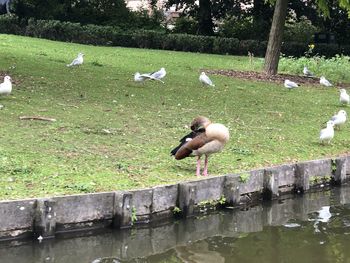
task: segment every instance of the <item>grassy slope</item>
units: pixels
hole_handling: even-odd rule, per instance
[[[322,123],[341,108],[338,103],[338,92],[335,88],[305,87],[288,92],[280,85],[212,76],[216,88],[206,88],[199,85],[198,77],[201,68],[214,69],[251,69],[247,58],[189,53],[108,47],[97,47],[57,42],[0,34],[0,71],[9,73],[16,82],[12,96],[0,99],[5,108],[1,110],[0,155],[0,199],[8,199],[85,192],[139,188],[194,178],[196,160],[192,158],[176,162],[168,153],[188,130],[185,126],[197,115],[204,115],[229,127],[232,139],[222,153],[212,156],[209,165],[209,174],[222,174],[275,164],[335,155],[346,152],[350,143],[348,126],[338,133],[331,145],[321,146],[318,142],[319,131]],[[133,82],[133,75],[135,71],[149,72],[162,66],[168,71],[165,85],[157,82],[148,82],[143,85]],[[38,115],[56,118],[57,123],[18,120],[21,115]],[[65,66],[80,51],[85,53],[85,64],[80,68],[69,68]],[[262,60],[256,60],[255,68],[260,68]],[[105,134],[102,129],[108,129],[112,134]]]

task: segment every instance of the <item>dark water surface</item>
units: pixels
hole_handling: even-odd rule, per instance
[[[108,232],[91,236],[75,237],[71,238],[63,237],[48,241],[0,243],[0,263],[32,263],[36,262],[75,263],[162,262],[184,262],[188,263],[203,262],[213,263],[234,262],[350,262],[350,187],[342,187],[323,192],[306,194],[301,197],[292,198],[256,206],[244,211],[238,210],[222,211],[212,214],[148,228]]]

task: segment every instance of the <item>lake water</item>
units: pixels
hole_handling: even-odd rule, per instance
[[[342,187],[323,192],[312,193],[289,199],[266,203],[244,210],[227,210],[166,224],[159,224],[153,227],[133,229],[120,231],[109,231],[95,235],[75,237],[61,237],[39,243],[38,241],[15,241],[8,243],[0,243],[0,263],[54,263],[93,263],[146,262],[154,263],[163,262],[173,263],[178,262],[194,263],[199,262],[212,262],[216,263],[229,262],[270,262],[299,262],[350,262],[350,187]]]

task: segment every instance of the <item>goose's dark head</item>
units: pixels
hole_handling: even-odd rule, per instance
[[[203,116],[198,116],[200,117],[196,117],[191,123],[190,129],[194,131],[197,132],[205,130],[205,128],[212,122],[209,119]]]

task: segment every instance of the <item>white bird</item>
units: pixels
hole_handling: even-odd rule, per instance
[[[298,87],[299,87],[297,83],[294,82],[287,79],[284,81],[284,87],[289,88],[287,89],[292,89]]]
[[[328,223],[330,220],[332,216],[331,212],[330,211],[330,206],[324,206],[318,211],[318,216],[315,220],[314,226],[315,232],[319,233],[320,232],[321,232],[319,228],[319,224],[320,222],[324,223]]]
[[[349,104],[350,102],[350,96],[348,95],[346,90],[344,89],[340,89],[340,99],[339,99],[341,104]]]
[[[151,76],[151,74],[145,73],[146,74],[141,74],[138,72],[136,72],[134,76],[134,81],[137,82],[142,82],[148,79],[160,81],[160,82],[165,83],[160,79],[158,79]]]
[[[344,110],[340,110],[338,113],[333,116],[332,117],[330,120],[331,121],[334,123],[334,126],[339,128],[340,130],[341,125],[345,124],[347,118],[347,114]]]
[[[328,87],[334,86],[323,76],[321,76],[320,79],[320,84],[325,86]]]
[[[215,87],[215,86],[208,76],[204,73],[206,72],[201,72],[199,79],[199,80],[202,84],[207,85],[214,87]]]
[[[11,93],[12,89],[11,77],[6,75],[4,78],[4,82],[0,84],[0,95],[9,95]]]
[[[328,121],[327,123],[327,127],[323,129],[320,132],[320,136],[319,138],[322,144],[323,143],[326,141],[328,144],[333,139],[334,135],[334,122],[332,121]]]
[[[76,58],[69,64],[67,64],[67,67],[75,66],[79,66],[83,64],[84,59],[83,58],[84,54],[83,53],[79,53],[77,57],[78,58]]]
[[[149,74],[152,79],[153,79],[159,80],[165,77],[166,75],[165,67],[164,69],[163,66],[160,70]]]
[[[305,66],[304,65],[303,74],[308,77],[312,77],[315,75]]]
[[[318,216],[317,221],[323,222],[325,223],[329,221],[332,216],[332,214],[330,212],[330,206],[323,206],[318,212]]]

